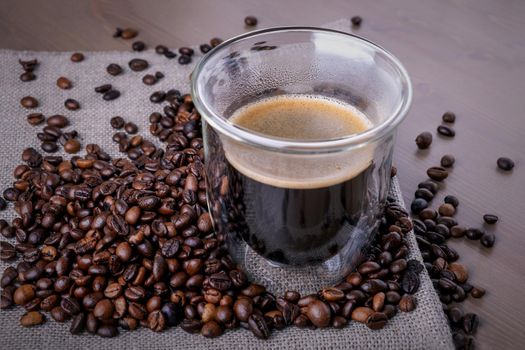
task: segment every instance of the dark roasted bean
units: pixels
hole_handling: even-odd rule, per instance
[[[497,165],[501,170],[505,171],[509,171],[513,169],[515,165],[514,161],[509,158],[505,157],[501,157],[497,159]]]
[[[440,125],[439,127],[438,125],[437,131],[440,135],[448,137],[454,137],[455,135],[455,130],[450,127],[446,125]]]
[[[143,71],[149,67],[149,62],[143,59],[133,59],[128,63],[131,70],[137,72]]]
[[[426,131],[418,135],[415,140],[416,144],[419,149],[426,149],[431,145],[432,141],[432,135],[430,132],[426,132]]]

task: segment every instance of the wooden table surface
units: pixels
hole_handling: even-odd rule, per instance
[[[500,222],[487,230],[496,232],[497,240],[494,249],[485,249],[477,242],[458,240],[449,243],[461,253],[461,259],[469,268],[472,283],[486,288],[488,292],[484,299],[467,301],[463,307],[479,314],[482,321],[476,341],[479,349],[516,349],[525,347],[525,267],[525,229],[525,72],[525,0],[502,0],[426,1],[418,0],[330,1],[194,0],[134,1],[2,0],[0,4],[0,48],[24,50],[129,50],[129,43],[112,39],[114,27],[132,27],[140,30],[140,39],[152,46],[161,43],[173,47],[203,43],[215,36],[226,38],[246,31],[243,20],[246,15],[256,15],[259,20],[258,28],[281,25],[317,25],[359,14],[364,18],[361,28],[354,32],[382,45],[399,57],[410,73],[414,87],[414,102],[408,117],[400,127],[394,159],[406,202],[410,202],[418,183],[426,178],[425,168],[438,164],[442,154],[451,153],[456,156],[456,164],[441,194],[455,194],[460,200],[458,220],[468,226],[482,226],[482,214],[491,212],[500,216]],[[442,113],[449,109],[457,114],[456,137],[452,140],[436,137],[429,151],[418,151],[413,140],[419,132],[426,130],[435,131],[441,120]],[[516,167],[510,174],[496,170],[496,158],[507,155],[516,161]]]

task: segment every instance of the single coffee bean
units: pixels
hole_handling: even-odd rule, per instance
[[[140,52],[144,50],[145,50],[146,46],[144,42],[140,41],[136,41],[132,43],[132,50],[135,51]]]
[[[423,210],[428,207],[428,203],[425,199],[421,198],[416,198],[412,201],[411,206],[411,210],[414,214],[418,214]]]
[[[244,20],[245,25],[248,26],[252,27],[257,25],[258,21],[256,17],[252,16],[246,16]]]
[[[58,146],[55,142],[49,141],[43,141],[41,145],[42,150],[48,153],[53,153],[58,151]]]
[[[20,320],[20,324],[25,327],[32,327],[36,325],[42,324],[44,322],[44,318],[43,314],[37,311],[30,311],[22,316]]]
[[[324,302],[320,300],[315,300],[308,306],[306,314],[308,318],[316,327],[321,328],[327,327],[330,323],[331,319],[331,311],[329,306]]]
[[[452,216],[454,215],[456,211],[454,206],[451,204],[445,203],[441,205],[440,206],[438,209],[438,213],[443,216]]]
[[[416,307],[416,301],[415,297],[409,294],[407,294],[402,296],[399,302],[399,309],[404,312],[409,312],[413,311]]]
[[[477,315],[473,313],[468,313],[464,315],[462,327],[466,334],[475,334],[477,330],[479,324],[479,320]]]
[[[427,175],[433,180],[438,181],[442,181],[448,177],[448,173],[446,169],[442,167],[432,167],[427,169]]]
[[[16,289],[13,295],[13,300],[15,304],[20,305],[24,305],[31,301],[35,296],[35,288],[33,285],[29,284],[24,284],[22,285]]]
[[[513,169],[515,165],[514,161],[509,158],[505,157],[501,157],[497,159],[497,165],[500,169],[505,171],[509,171]]]
[[[475,228],[470,228],[466,230],[465,234],[469,240],[478,240],[483,237],[485,233],[479,229]]]
[[[164,53],[169,49],[166,46],[162,45],[157,45],[155,48],[155,52],[158,54],[164,55]]]
[[[54,116],[50,116],[47,120],[47,125],[54,127],[60,128],[64,128],[68,126],[69,124],[69,119],[66,117],[62,115],[52,115]]]
[[[100,93],[105,93],[111,90],[112,89],[112,85],[110,84],[106,84],[99,86],[95,88],[95,92]]]
[[[182,47],[180,48],[179,49],[179,53],[182,55],[191,56],[189,57],[193,56],[194,52],[195,51],[191,48],[187,47]]]
[[[19,77],[22,82],[27,82],[32,81],[36,79],[36,75],[32,72],[25,72],[21,74],[20,77]]]
[[[351,18],[351,22],[354,27],[359,27],[361,25],[362,21],[362,17],[360,16],[354,16],[352,17]]]
[[[150,101],[154,103],[161,103],[165,100],[166,96],[165,92],[161,91],[156,91],[150,95]]]
[[[497,216],[493,214],[486,214],[484,215],[483,216],[483,220],[488,224],[495,224],[499,220],[498,216]]]
[[[9,243],[5,241],[1,241],[0,244],[1,249],[0,250],[0,260],[5,261],[10,260],[16,257],[16,251],[14,246]]]
[[[82,53],[76,52],[77,53],[73,53],[70,58],[71,61],[77,63],[83,61],[85,57],[84,56]]]
[[[160,310],[155,310],[148,315],[147,320],[147,324],[150,329],[156,332],[160,332],[166,328],[166,323],[165,318],[163,314]]]
[[[20,102],[22,106],[23,107],[29,109],[37,108],[39,105],[37,99],[31,96],[26,96],[22,98]]]
[[[126,122],[124,126],[124,130],[129,134],[136,134],[138,132],[138,128],[137,125],[132,122]]]
[[[113,36],[112,34],[113,38],[117,38],[121,37],[123,29],[122,31],[122,29],[117,27],[115,30]]]
[[[425,188],[418,188],[415,193],[415,198],[421,198],[427,201],[427,202],[432,200],[434,198],[434,194],[429,190]]]
[[[464,283],[468,280],[468,276],[469,278],[467,267],[462,264],[454,262],[453,262],[448,265],[448,270],[450,270],[454,275],[458,283]]]
[[[122,67],[119,65],[115,63],[110,63],[106,68],[107,73],[113,76],[116,76],[122,73],[123,71]]]
[[[118,335],[118,330],[115,326],[107,324],[103,324],[97,329],[96,334],[98,335],[105,338],[109,338],[114,337]]]
[[[107,101],[111,101],[117,99],[121,95],[120,91],[113,89],[111,89],[103,94],[103,100]]]
[[[440,135],[448,137],[454,137],[455,135],[455,131],[450,127],[446,125],[440,125],[439,127],[438,125],[437,131]]]
[[[433,138],[431,133],[426,131],[421,133],[415,139],[416,144],[419,149],[426,149],[431,145],[432,141]]]
[[[180,55],[178,59],[179,64],[184,65],[191,63],[191,57],[187,55]]]
[[[459,206],[459,201],[456,196],[451,195],[447,195],[446,197],[445,195],[444,201],[445,203],[450,204],[456,208]]]
[[[94,309],[93,308],[93,313],[95,317],[102,320],[106,320],[112,317],[114,309],[114,305],[112,301],[108,299],[103,299],[99,301],[98,301]]]
[[[115,129],[120,129],[124,127],[125,121],[122,117],[118,116],[117,116],[110,118],[110,123],[111,127]]]
[[[120,36],[121,38],[126,40],[134,38],[138,35],[138,31],[134,29],[130,28],[126,28],[121,31]]]
[[[248,322],[248,324],[249,328],[256,337],[262,339],[266,339],[270,336],[270,331],[267,324],[265,319],[263,315],[257,314],[253,314],[249,317]]]
[[[452,112],[445,112],[442,117],[443,122],[452,123],[454,123],[456,118],[456,115]]]
[[[128,64],[131,70],[137,72],[143,71],[149,67],[149,62],[143,59],[131,59]]]
[[[474,287],[470,292],[471,296],[475,298],[480,298],[484,296],[486,292],[485,289],[484,289],[480,287]]]
[[[157,81],[157,80],[156,76],[150,74],[146,74],[142,79],[143,83],[146,85],[154,85]]]
[[[383,328],[386,324],[388,320],[388,318],[384,313],[380,312],[373,312],[368,318],[365,323],[368,328],[375,330]]]
[[[23,70],[27,72],[33,72],[34,70],[38,65],[38,60],[36,59],[28,60],[24,61],[20,59],[19,58],[19,63],[22,67]]]
[[[441,166],[445,168],[449,168],[453,166],[455,162],[455,158],[453,155],[447,154],[442,157],[440,162]]]
[[[67,90],[72,88],[72,83],[68,78],[64,77],[59,77],[56,82],[57,86],[61,89]]]
[[[64,145],[64,151],[71,154],[78,153],[80,149],[80,143],[78,140],[74,139],[69,139]]]
[[[410,294],[414,294],[418,290],[420,285],[420,281],[419,277],[416,273],[409,271],[404,274],[404,275],[401,281],[401,286],[403,290],[406,293]]]
[[[203,54],[205,54],[211,50],[212,49],[211,45],[205,44],[203,44],[199,46],[200,50]]]
[[[216,37],[210,40],[210,45],[213,47],[215,47],[222,43],[224,41],[220,38]]]
[[[495,242],[495,235],[492,233],[487,233],[483,235],[480,240],[481,244],[486,247],[489,248],[493,247],[493,246]]]
[[[204,337],[210,338],[214,338],[219,336],[223,333],[222,329],[218,323],[212,320],[212,321],[207,322],[202,326],[201,333]]]
[[[164,78],[164,74],[162,72],[158,71],[156,71],[154,76],[158,79],[160,80],[160,79]]]
[[[73,317],[70,327],[70,333],[73,334],[80,334],[84,329],[86,322],[86,314],[82,313],[80,313]]]
[[[39,113],[32,113],[27,116],[27,121],[30,125],[34,126],[42,124],[45,120],[45,118],[43,114]]]
[[[80,107],[80,105],[78,101],[74,99],[66,99],[64,103],[65,108],[69,110],[74,111],[78,110]]]

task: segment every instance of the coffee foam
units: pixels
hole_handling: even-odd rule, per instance
[[[233,113],[229,120],[242,127],[271,137],[313,141],[326,140],[348,136],[369,129],[373,125],[364,114],[352,106],[336,100],[320,96],[304,95],[282,95],[261,100],[243,107]],[[223,142],[226,157],[232,166],[245,175],[255,180],[275,187],[301,189],[310,189],[328,187],[352,179],[371,165],[373,156],[373,146],[365,145],[356,149],[329,154],[315,154],[303,155],[282,153],[260,149],[225,138]]]

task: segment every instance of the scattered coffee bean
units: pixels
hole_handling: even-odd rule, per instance
[[[421,133],[416,137],[415,141],[419,149],[426,149],[431,145],[432,141],[433,138],[431,133],[426,131]]]
[[[47,125],[54,127],[60,128],[64,128],[68,126],[69,125],[69,121],[68,118],[62,115],[54,115],[49,117],[48,116],[47,122],[46,120]]]
[[[475,298],[480,298],[484,296],[486,292],[485,289],[484,289],[480,287],[474,287],[470,292],[471,296]]]
[[[427,170],[427,175],[433,180],[438,181],[442,181],[448,177],[448,172],[445,168],[441,167],[432,167],[428,169]]]
[[[168,52],[168,48],[166,46],[162,45],[157,45],[155,48],[155,52],[158,54],[164,55],[167,50]]]
[[[71,154],[78,153],[80,149],[80,143],[78,140],[74,139],[69,139],[71,140],[67,140],[64,145],[64,151]]]
[[[245,25],[248,26],[252,27],[257,25],[258,21],[256,17],[252,16],[246,16],[244,20]]]
[[[483,246],[489,248],[493,247],[493,246],[495,242],[495,235],[492,233],[486,233],[481,237],[480,241]]]
[[[509,171],[513,169],[515,165],[514,161],[509,158],[505,157],[499,157],[497,161],[497,165],[500,169],[505,171]]]
[[[106,84],[96,87],[95,88],[95,92],[100,93],[105,93],[111,90],[112,89],[112,85],[110,84]]]
[[[77,53],[73,53],[70,58],[72,62],[78,63],[79,62],[83,61],[85,57],[84,56],[82,53],[76,52]]]
[[[135,51],[140,52],[144,50],[145,50],[146,46],[144,42],[140,41],[136,41],[132,43],[132,50]]]
[[[138,132],[138,128],[137,125],[132,122],[126,122],[124,126],[124,130],[129,134],[136,134]]]
[[[193,56],[194,52],[195,51],[191,48],[187,47],[182,47],[180,48],[179,49],[179,53],[182,55],[191,56],[189,57]]]
[[[120,36],[121,38],[126,40],[134,38],[138,35],[138,31],[134,29],[130,28],[126,28],[121,31]]]
[[[22,106],[23,107],[29,109],[37,108],[39,105],[37,99],[31,96],[25,96],[27,97],[23,97],[20,102]]]
[[[114,38],[118,38],[121,37],[123,29],[122,31],[122,29],[117,27],[114,32],[113,36]]]
[[[483,220],[488,224],[493,224],[497,223],[499,219],[498,216],[497,216],[493,214],[487,214],[483,215]]]
[[[61,89],[67,90],[72,88],[72,83],[68,78],[64,77],[59,77],[56,82],[57,86]]]
[[[162,72],[158,71],[155,73],[155,78],[159,79],[159,80],[163,78],[164,78],[164,74]]]
[[[351,22],[354,27],[359,27],[361,25],[362,21],[362,17],[360,16],[354,16],[351,18]]]
[[[32,81],[36,79],[36,75],[32,72],[25,72],[20,75],[20,80],[23,82],[27,82]]]
[[[179,56],[178,60],[179,64],[184,65],[189,64],[191,61],[191,57],[186,55],[182,55],[180,56]]]
[[[38,65],[39,63],[37,59],[28,60],[24,61],[20,59],[19,58],[19,63],[22,67],[22,69],[26,72],[33,72]]]
[[[78,101],[74,99],[68,98],[70,99],[66,99],[66,100],[64,103],[65,108],[72,111],[76,111],[76,110],[80,109],[80,105]]]
[[[143,59],[133,59],[129,61],[129,66],[132,71],[139,72],[144,70],[148,68],[149,66],[149,62]]]
[[[421,198],[417,198],[413,200],[411,204],[411,211],[416,214],[420,213],[422,210],[428,207],[428,203],[425,199]]]
[[[114,116],[116,117],[111,118],[110,123],[112,128],[116,129],[120,129],[124,127],[125,122],[123,118],[119,116]]]
[[[213,48],[217,46],[223,42],[224,41],[220,38],[216,37],[210,40],[210,44]]]
[[[409,312],[413,311],[416,307],[416,300],[412,295],[408,294],[402,296],[399,302],[399,309],[404,312]]]
[[[479,229],[475,228],[470,228],[466,230],[465,234],[468,239],[473,240],[477,240],[483,237],[485,233]]]
[[[207,44],[203,44],[199,46],[200,50],[203,54],[209,53],[208,52],[212,49],[211,45]]]
[[[34,126],[42,124],[45,120],[45,118],[43,114],[39,113],[32,113],[27,116],[27,121],[30,125]]]
[[[456,115],[452,112],[445,112],[442,117],[443,122],[452,123],[454,123],[456,118]]]
[[[122,67],[119,65],[115,63],[110,63],[106,68],[107,73],[113,76],[115,76],[120,75],[123,71]]]
[[[54,153],[58,151],[58,144],[57,146],[56,142],[50,141],[45,141],[41,143],[41,149],[47,153]]]
[[[166,50],[164,53],[164,56],[169,59],[172,59],[177,57],[177,54],[174,52],[170,50]]]
[[[437,131],[440,135],[448,137],[454,137],[455,135],[455,131],[450,127],[446,125],[440,125],[439,127],[438,125]]]
[[[150,95],[150,101],[154,103],[161,103],[165,100],[166,96],[166,93],[163,91],[156,91]]]
[[[143,83],[146,85],[154,85],[157,81],[157,80],[156,76],[150,74],[146,74],[142,79]]]
[[[111,101],[116,99],[121,96],[119,95],[121,94],[120,91],[113,89],[111,89],[103,94],[103,100],[107,101]]]
[[[22,316],[20,320],[20,324],[25,327],[32,327],[43,323],[44,322],[44,318],[43,314],[37,311],[30,311]]]
[[[449,168],[453,166],[455,162],[455,158],[453,155],[447,154],[442,157],[440,162],[441,166],[445,168]]]

